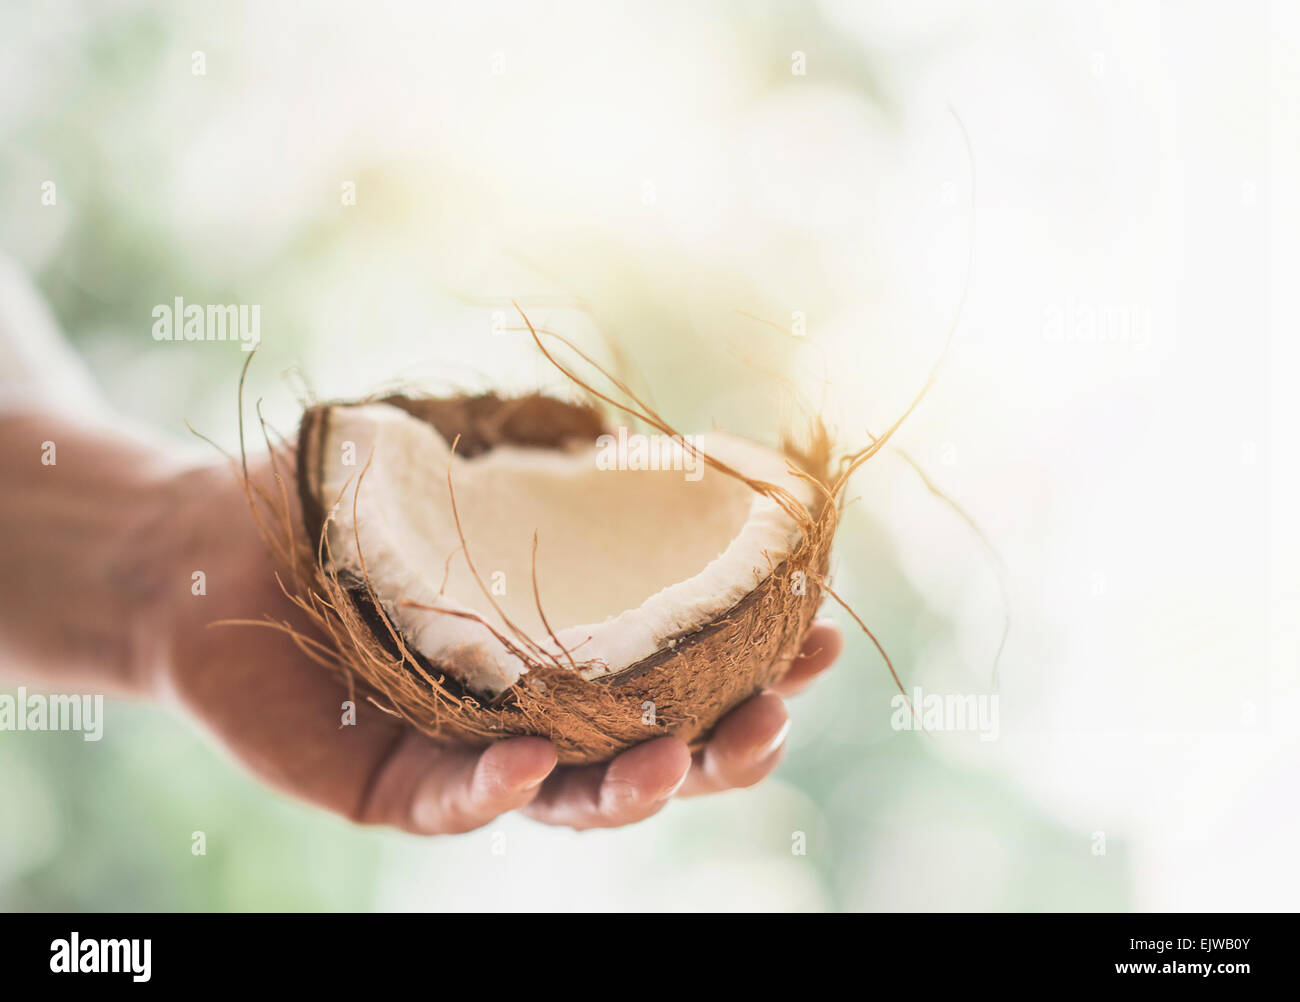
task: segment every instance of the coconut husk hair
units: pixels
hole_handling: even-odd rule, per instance
[[[320,499],[321,453],[330,407],[314,406],[304,413],[294,457],[303,524],[291,542],[295,602],[311,619],[322,639],[310,649],[374,704],[436,739],[481,746],[504,737],[531,735],[551,739],[562,763],[599,763],[649,738],[672,735],[698,747],[714,724],[736,705],[775,682],[790,666],[819,604],[836,514],[834,505],[824,504],[798,549],[737,605],[716,620],[656,654],[611,676],[584,681],[574,654],[548,658],[538,642],[503,632],[497,636],[529,669],[514,686],[490,703],[475,697],[457,682],[449,665],[434,664],[406,643],[367,580],[337,573],[328,544],[328,515]],[[393,396],[379,399],[430,423],[445,440],[471,456],[504,444],[556,449],[576,437],[589,441],[607,428],[598,408],[536,394],[510,398],[487,394],[440,399]],[[539,582],[533,581],[543,621]],[[824,477],[824,468],[809,474]]]
[[[310,622],[308,633],[288,623],[263,622],[290,635],[301,652],[337,674],[349,692],[436,740],[479,746],[518,735],[551,739],[563,764],[600,763],[643,741],[670,734],[698,749],[724,714],[779,680],[799,655],[802,642],[824,595],[836,600],[872,640],[902,692],[893,664],[874,635],[827,583],[827,570],[845,486],[851,473],[881,449],[902,419],[865,449],[832,462],[832,446],[825,428],[815,419],[803,441],[782,443],[792,473],[813,486],[815,502],[807,507],[781,487],[746,477],[700,450],[587,355],[555,333],[536,329],[523,317],[544,357],[588,395],[581,403],[537,393],[510,397],[490,393],[439,398],[400,393],[366,400],[392,405],[431,425],[460,455],[473,456],[503,445],[556,450],[575,440],[589,441],[610,429],[605,414],[616,410],[684,443],[701,461],[778,503],[801,527],[799,546],[734,607],[694,632],[675,638],[657,653],[613,675],[584,680],[576,651],[557,654],[507,621],[502,629],[471,613],[456,613],[481,621],[528,669],[513,686],[489,702],[464,689],[451,665],[434,663],[407,644],[363,570],[360,575],[336,570],[329,542],[330,511],[342,500],[321,497],[322,455],[332,403],[307,406],[295,441],[274,441],[262,421],[278,491],[259,490],[242,470],[251,508],[269,547],[283,565],[280,586]],[[613,384],[624,399],[600,392],[559,360],[542,342],[542,333],[559,340]],[[534,565],[533,587],[539,616],[556,648],[560,646],[547,621]],[[473,571],[472,545],[462,534],[460,553]],[[449,469],[447,488],[455,511],[455,493]],[[241,453],[244,448],[241,376]]]
[[[274,621],[263,622],[288,634],[304,654],[337,674],[348,692],[437,740],[479,746],[512,736],[541,736],[553,741],[562,764],[599,763],[647,739],[672,734],[698,749],[721,716],[780,678],[796,657],[821,598],[838,511],[824,486],[814,513],[799,507],[803,536],[799,547],[731,610],[650,657],[611,676],[584,681],[578,670],[585,665],[574,651],[555,658],[535,640],[511,630],[493,632],[528,668],[516,684],[490,702],[466,691],[448,665],[434,663],[407,645],[364,573],[360,577],[336,571],[329,544],[330,509],[339,499],[321,499],[321,456],[331,404],[307,407],[295,441],[274,440],[262,422],[278,490],[255,487],[244,464],[244,482],[259,529],[283,568],[277,576],[283,591],[308,619],[309,630]],[[541,394],[507,397],[489,393],[438,398],[401,394],[376,398],[428,423],[462,455],[476,455],[501,445],[557,449],[576,439],[590,441],[609,428],[600,404],[572,402]],[[830,444],[822,431],[801,448],[786,447],[793,469],[817,484],[825,484],[829,472]],[[534,594],[544,624],[543,591],[534,572]],[[462,537],[467,559],[473,545]],[[747,481],[758,491],[772,486]]]
[[[562,763],[601,763],[630,746],[660,735],[674,735],[697,748],[723,714],[780,678],[791,664],[824,594],[838,603],[872,641],[910,707],[898,674],[879,640],[826,580],[829,555],[849,477],[883,449],[929,391],[951,346],[966,300],[974,251],[973,215],[962,294],[942,349],[925,382],[901,415],[866,447],[832,460],[832,444],[817,419],[802,446],[784,443],[791,470],[814,486],[816,502],[807,508],[782,488],[746,477],[693,446],[628,387],[559,333],[536,327],[515,303],[534,345],[590,402],[574,403],[535,393],[511,398],[488,394],[444,398],[398,395],[379,398],[427,422],[462,455],[473,456],[504,444],[555,449],[574,439],[590,439],[606,428],[604,413],[619,412],[682,442],[703,462],[773,500],[798,522],[803,533],[797,549],[730,611],[645,660],[611,676],[584,681],[572,651],[560,658],[508,623],[496,637],[529,668],[517,683],[490,703],[476,698],[457,683],[447,665],[436,665],[408,647],[366,578],[336,573],[328,541],[329,509],[320,494],[320,456],[329,406],[307,407],[296,440],[273,443],[263,421],[278,490],[265,490],[250,482],[244,448],[243,389],[248,363],[240,380],[240,441],[244,483],[254,515],[270,548],[287,570],[279,576],[282,588],[312,624],[310,636],[288,623],[262,622],[289,634],[303,653],[339,674],[349,690],[433,738],[478,745],[513,736],[536,735],[553,740]],[[608,394],[595,388],[549,351],[542,337],[559,342],[614,387]],[[971,163],[971,203],[975,204],[974,154],[964,125],[953,110]],[[534,564],[534,593],[541,622],[547,624]],[[470,546],[462,534],[462,554],[471,567]],[[293,494],[302,516],[295,519]]]

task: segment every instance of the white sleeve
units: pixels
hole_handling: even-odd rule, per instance
[[[55,400],[62,412],[104,413],[107,406],[80,356],[65,341],[48,305],[20,266],[0,252],[0,412],[47,406]]]

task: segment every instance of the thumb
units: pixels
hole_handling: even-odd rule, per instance
[[[524,806],[535,797],[541,784],[557,765],[554,746],[543,738],[515,738],[495,743],[484,750],[439,746],[416,732],[404,732],[374,768],[359,801],[353,820],[364,823],[388,825],[418,834],[464,833],[488,823],[502,813]]]

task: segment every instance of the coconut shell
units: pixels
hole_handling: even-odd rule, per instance
[[[621,672],[587,682],[569,668],[538,662],[512,687],[489,704],[464,691],[445,665],[434,664],[407,645],[364,582],[335,574],[327,550],[324,518],[334,499],[321,498],[322,452],[330,406],[308,408],[301,423],[297,453],[298,482],[306,532],[295,547],[299,564],[297,578],[310,593],[298,597],[327,635],[326,645],[336,656],[330,665],[345,674],[350,685],[361,684],[376,705],[401,716],[429,737],[481,746],[508,736],[543,736],[555,743],[562,764],[599,763],[642,741],[671,734],[698,748],[721,717],[743,701],[771,686],[791,666],[819,604],[837,512],[829,502],[814,517],[798,549],[739,603],[707,625]],[[393,396],[381,399],[429,423],[449,442],[460,436],[456,452],[471,456],[505,443],[536,448],[557,448],[575,437],[589,441],[607,429],[597,409],[538,395],[506,399],[489,394],[440,399]],[[811,476],[825,481],[825,458],[787,451]]]

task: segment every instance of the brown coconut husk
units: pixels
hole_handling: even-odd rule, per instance
[[[614,675],[587,681],[578,674],[580,651],[554,660],[540,654],[540,645],[503,634],[500,639],[528,664],[528,674],[490,704],[463,690],[446,665],[435,664],[407,646],[365,580],[338,576],[329,560],[325,502],[320,498],[321,454],[330,404],[307,409],[300,428],[296,460],[297,478],[305,525],[297,546],[297,576],[312,593],[303,606],[326,632],[335,661],[381,705],[433,738],[477,745],[512,736],[534,735],[552,740],[563,763],[601,762],[634,744],[668,734],[697,746],[725,713],[778,680],[793,661],[820,601],[836,516],[835,505],[823,504],[799,548],[738,604],[711,623],[652,656]],[[554,449],[575,438],[591,439],[608,429],[597,408],[536,394],[512,398],[486,394],[439,399],[397,396],[379,398],[429,423],[450,443],[468,442],[466,454],[476,454],[502,444]],[[827,469],[800,465],[812,478],[824,479]],[[817,462],[807,451],[791,454],[801,465]]]
[[[496,638],[529,667],[516,684],[489,702],[465,690],[449,669],[411,649],[386,613],[368,580],[336,573],[327,534],[329,510],[341,500],[320,497],[321,451],[329,408],[357,401],[306,407],[296,442],[273,443],[263,421],[280,497],[256,491],[243,469],[251,506],[271,550],[290,571],[279,579],[286,594],[308,617],[317,635],[307,636],[287,623],[263,623],[288,633],[304,654],[340,675],[349,691],[437,740],[482,747],[510,736],[541,736],[553,741],[562,764],[600,763],[645,740],[672,734],[697,750],[723,715],[780,679],[793,663],[825,593],[843,607],[873,642],[906,700],[906,693],[883,646],[858,615],[831,588],[825,576],[848,476],[881,449],[928,389],[935,372],[900,419],[863,450],[844,456],[832,471],[832,443],[821,421],[813,420],[805,443],[783,442],[791,471],[815,487],[816,502],[809,508],[778,486],[749,478],[690,445],[700,460],[776,501],[802,526],[800,546],[740,602],[710,623],[618,673],[584,681],[580,651],[554,655],[510,624]],[[587,355],[555,332],[536,329],[524,316],[530,334],[546,358],[592,399],[580,404],[537,393],[508,398],[489,393],[439,398],[400,394],[367,400],[391,404],[432,425],[459,453],[473,456],[503,444],[556,449],[575,439],[588,441],[608,430],[601,403],[666,434],[681,437],[675,429]],[[557,339],[609,380],[631,403],[603,394],[559,361],[542,343],[541,333]],[[303,523],[295,523],[288,495],[289,468],[293,470]],[[540,582],[532,581],[542,623],[546,623]],[[472,541],[462,537],[462,553],[472,569]],[[269,522],[262,508],[279,514]]]

